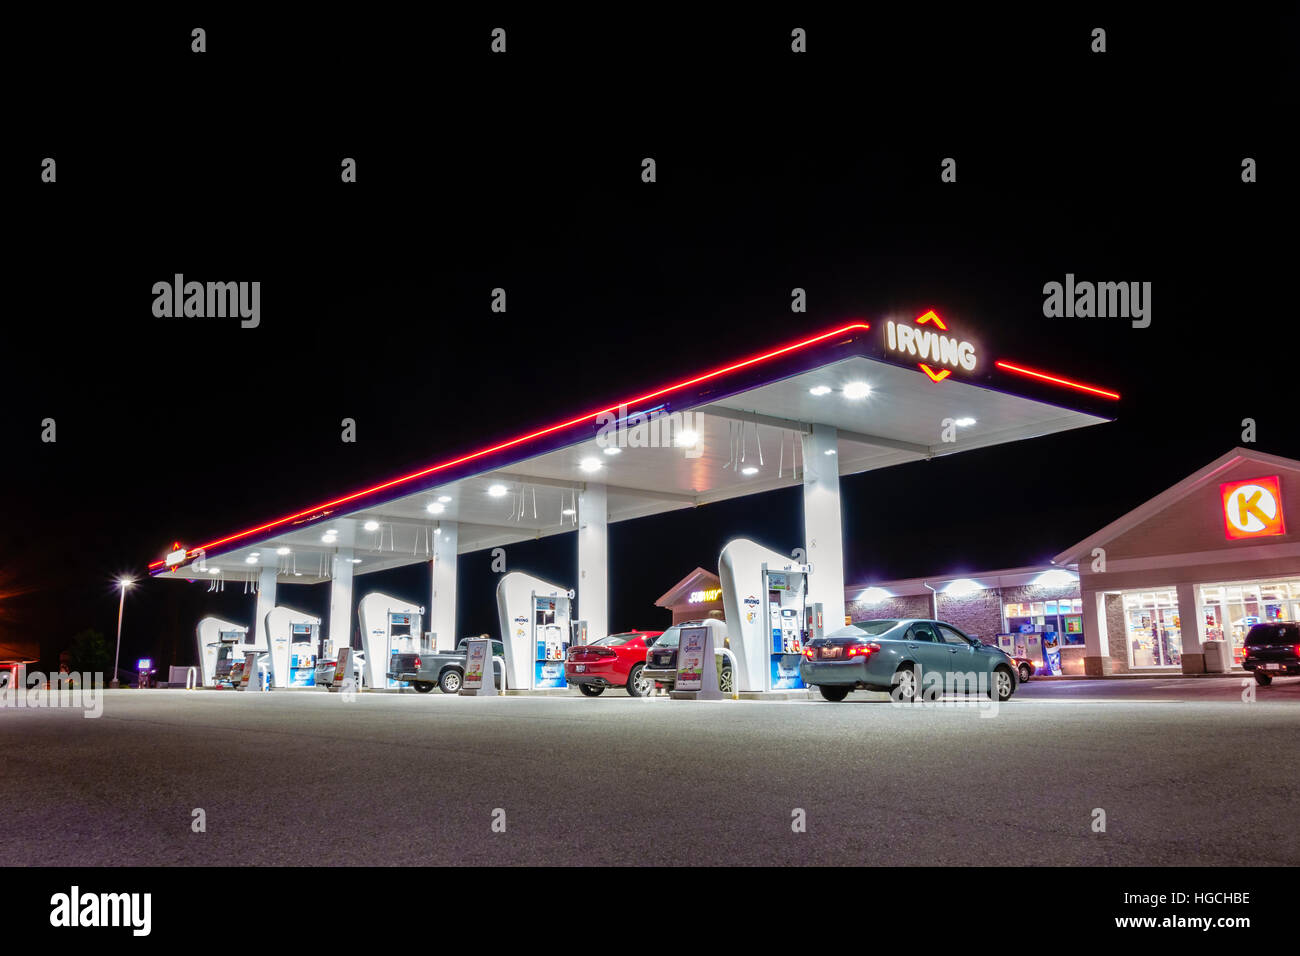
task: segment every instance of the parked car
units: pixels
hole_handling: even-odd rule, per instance
[[[1035,672],[1035,665],[1033,660],[1022,657],[1011,657],[1017,669],[1017,675],[1020,683],[1024,683],[1029,681]]]
[[[1257,685],[1268,686],[1275,676],[1300,674],[1300,624],[1288,622],[1271,622],[1254,625],[1245,637],[1243,668],[1253,672]]]
[[[420,693],[428,693],[438,686],[444,694],[459,694],[463,681],[470,637],[461,640],[454,651],[428,651],[417,653],[401,653],[391,655],[387,677],[392,680],[408,682]],[[504,659],[504,647],[500,641],[492,640],[492,656]],[[497,688],[501,689],[503,685],[503,676],[500,666],[494,660],[494,674]]]
[[[725,622],[715,619],[704,619],[674,625],[660,635],[649,649],[642,674],[643,678],[671,691],[675,685],[677,672],[677,652],[683,628],[706,626],[712,629],[713,644],[715,648],[727,647],[727,635]],[[723,693],[732,694],[734,686],[734,676],[730,660],[726,655],[716,653],[715,658],[717,668],[719,688]]]
[[[315,685],[329,688],[333,686],[337,670],[337,659],[319,658],[317,662],[315,674]],[[361,689],[364,681],[365,667],[365,657],[363,651],[352,649],[349,654],[351,665],[354,689]]]
[[[609,635],[585,645],[570,646],[565,663],[565,678],[568,683],[575,684],[584,695],[591,697],[599,696],[607,687],[624,687],[631,697],[646,697],[654,691],[654,682],[643,676],[648,649],[662,633],[661,631],[633,631]]]
[[[805,684],[817,687],[826,701],[841,702],[855,688],[891,692],[898,700],[910,702],[929,689],[927,674],[943,674],[946,687],[950,677],[974,675],[977,681],[984,675],[988,694],[1004,701],[1013,696],[1017,681],[1016,665],[1005,652],[968,636],[948,623],[924,619],[887,619],[855,623],[808,642],[800,669]]]
[[[273,677],[270,668],[270,656],[269,652],[261,651],[255,659],[257,671],[249,679],[250,684],[259,679],[258,673],[265,673],[266,689],[270,690],[274,685]],[[242,658],[233,662],[227,678],[231,688],[240,688],[245,668],[245,660]]]

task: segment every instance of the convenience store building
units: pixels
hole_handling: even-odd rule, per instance
[[[1061,674],[1076,676],[1225,672],[1240,668],[1244,638],[1254,623],[1300,620],[1300,461],[1238,447],[1063,552],[1046,565],[878,582],[845,588],[846,613],[853,621],[900,617],[939,618],[988,643],[1018,648],[1023,635],[1053,635],[1060,650]]]
[[[1078,568],[1085,640],[1084,668],[1087,675],[1179,671],[1190,674],[1225,670],[1240,665],[1243,639],[1254,623],[1300,618],[1300,461],[1238,447],[1056,556],[1054,564]]]

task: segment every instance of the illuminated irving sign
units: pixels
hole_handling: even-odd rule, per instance
[[[918,365],[932,380],[938,382],[949,376],[957,368],[973,372],[977,363],[975,347],[971,342],[942,334],[948,331],[946,324],[932,309],[916,319],[915,325],[902,322],[888,321],[886,325],[887,342],[890,351],[921,359]],[[933,324],[935,328],[920,328],[928,324]],[[937,370],[931,366],[950,366]]]
[[[1280,481],[1278,475],[1225,483],[1220,486],[1226,537],[1230,539],[1251,538],[1286,534],[1280,490]]]

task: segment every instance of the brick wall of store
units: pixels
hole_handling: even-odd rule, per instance
[[[1106,594],[1105,599],[1106,621],[1107,636],[1112,669],[1112,673],[1125,673],[1129,671],[1129,652],[1122,594]]]
[[[905,618],[929,618],[931,614],[929,599],[927,595],[907,595],[887,599],[879,603],[869,604],[853,601],[846,604],[846,612],[854,622],[876,619]]]
[[[952,624],[969,636],[991,642],[1002,631],[1001,602],[998,589],[983,589],[968,594],[959,596],[943,593],[938,594],[938,619]]]
[[[1023,604],[1080,597],[1078,585],[1047,587],[1036,585],[1021,585],[995,589],[985,589],[961,596],[939,593],[938,598],[938,618],[953,624],[968,635],[989,641],[1004,628],[1002,609],[1006,603]],[[892,598],[870,605],[850,601],[846,611],[854,622],[874,618],[931,617],[929,595],[907,595]],[[1115,635],[1114,626],[1108,624],[1108,633]]]

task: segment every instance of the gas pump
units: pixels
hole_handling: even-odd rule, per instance
[[[814,617],[806,603],[808,576],[811,572],[811,566],[790,564],[777,569],[769,568],[765,562],[761,568],[765,603],[764,619],[768,621],[769,690],[797,689],[804,687],[800,672],[803,647],[812,636]]]
[[[564,668],[570,642],[576,638],[571,614],[574,592],[521,572],[511,572],[501,577],[497,588],[498,610],[505,654],[507,686],[512,689],[546,689],[567,687]]]
[[[248,627],[216,617],[209,616],[201,619],[196,628],[196,634],[202,683],[206,686],[230,684],[230,673],[235,664],[242,662],[246,651],[254,649],[266,650],[265,637],[259,642],[248,642]]]
[[[425,609],[383,593],[377,592],[367,595],[360,603],[359,612],[368,673],[367,677],[370,687],[398,688],[406,685],[387,677],[391,655],[421,652],[422,619]]]
[[[205,683],[229,683],[230,671],[236,662],[243,659],[241,649],[246,631],[220,631],[218,641],[212,646],[214,661],[210,679],[205,680]]]
[[[315,670],[318,648],[317,625],[310,622],[293,622],[290,626],[289,686],[304,687],[315,686]]]
[[[809,581],[814,566],[794,563],[785,555],[742,537],[728,542],[719,556],[719,573],[728,638],[736,660],[738,690],[745,692],[767,692],[804,688],[800,670],[803,649],[812,637],[821,635],[826,628],[821,606],[808,603]],[[831,631],[839,626],[832,621]]]
[[[303,687],[314,686],[314,665],[321,619],[305,612],[277,605],[266,616],[266,632],[269,646],[271,685],[277,687]]]
[[[533,635],[536,647],[536,655],[533,685],[534,689],[567,687],[567,682],[564,673],[564,662],[567,656],[571,634],[570,619],[570,599],[567,595],[545,594],[539,595],[534,592],[532,596],[533,614]]]

